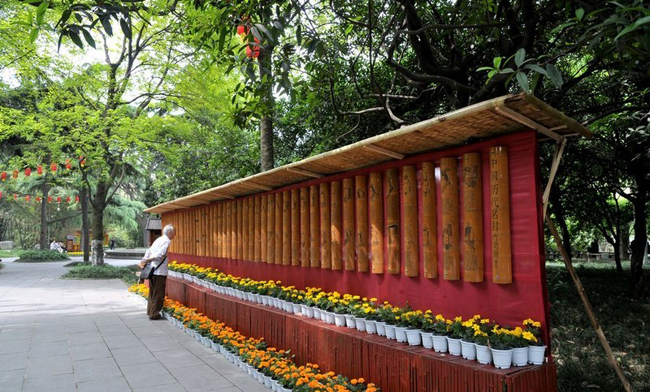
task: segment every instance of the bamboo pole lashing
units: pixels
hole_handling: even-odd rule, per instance
[[[424,162],[422,165],[422,185],[421,189],[422,205],[422,228],[421,232],[422,240],[424,275],[427,278],[437,278],[438,274],[438,270],[437,261],[438,257],[437,234],[437,224],[436,207],[437,203],[436,196],[435,164],[432,162]]]
[[[404,251],[404,275],[410,277],[414,277],[419,275],[419,250],[418,227],[418,221],[417,178],[415,165],[407,165],[402,168],[402,194],[404,209],[403,215]]]
[[[447,158],[442,158],[440,164],[441,186],[442,212],[443,261],[444,265],[444,280],[460,280],[459,232],[459,205],[457,159],[454,157]]]
[[[275,264],[283,264],[283,246],[282,242],[283,230],[283,218],[282,214],[283,202],[283,195],[280,191],[275,194],[275,228],[274,232],[275,236],[274,247],[275,254],[274,259]]]
[[[357,263],[357,268],[359,272],[368,272],[368,212],[367,189],[367,180],[365,175],[355,176],[355,202],[356,222],[355,226],[356,230],[355,235],[355,248]]]
[[[371,265],[371,272],[374,274],[383,274],[384,270],[384,257],[383,253],[384,243],[383,199],[383,177],[381,172],[374,172],[369,175],[368,200],[369,198],[370,245],[369,261]]]
[[[267,263],[271,264],[275,264],[275,224],[275,201],[276,199],[275,194],[268,194],[267,215]]]
[[[334,270],[342,270],[342,265],[341,261],[342,259],[341,236],[342,230],[341,201],[341,181],[333,181],[330,186],[331,222],[331,268]]]
[[[331,223],[330,188],[329,183],[321,183],[319,187],[320,219],[320,252],[321,268],[326,269],[331,269]]]
[[[355,270],[355,228],[354,224],[355,216],[355,201],[354,182],[352,178],[344,178],[343,183],[342,197],[343,203],[342,207],[343,221],[343,250],[342,259],[346,271],[351,271]]]
[[[291,191],[283,191],[283,204],[282,213],[283,217],[282,224],[283,231],[282,242],[283,249],[282,256],[282,265],[291,265],[291,197]]]
[[[298,188],[291,189],[291,266],[300,266],[300,194]]]
[[[254,218],[255,224],[254,259],[255,262],[261,262],[261,203],[262,197],[258,195],[255,199]]]
[[[482,282],[484,273],[484,258],[483,254],[484,242],[483,228],[482,185],[481,153],[467,153],[463,155],[463,211],[464,223],[463,248],[464,281],[471,282]]]
[[[512,283],[512,265],[511,242],[510,209],[509,174],[508,163],[508,152],[506,146],[496,146],[490,148],[490,205],[492,256],[492,268],[493,282],[499,284],[508,284]]]
[[[310,267],[310,226],[309,187],[303,187],[299,189],[300,197],[300,265],[303,267]]]
[[[316,184],[309,187],[310,201],[310,267],[320,267],[320,221],[319,217],[320,213],[319,208],[320,204],[319,199],[319,188]]]
[[[387,270],[389,274],[399,274],[401,266],[400,264],[401,254],[401,233],[400,210],[400,199],[399,176],[399,172],[397,168],[389,168],[386,173],[386,223],[385,231],[387,238],[387,255],[388,263]]]

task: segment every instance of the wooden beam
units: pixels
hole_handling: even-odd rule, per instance
[[[555,151],[553,159],[550,170],[549,178],[543,195],[543,213],[545,216],[547,209],[551,190],[562,156],[566,143],[567,138],[562,138],[556,145]]]
[[[253,188],[262,190],[266,191],[270,191],[274,189],[271,187],[266,186],[249,181],[243,181],[239,183],[239,184]]]
[[[373,144],[369,144],[362,147],[369,150],[375,152],[394,158],[399,160],[404,159],[405,155],[395,152],[391,150],[380,147]]]
[[[502,106],[498,106],[494,108],[498,114],[513,121],[535,130],[557,141],[561,140],[561,136],[543,125],[509,108]]]
[[[221,192],[215,191],[210,191],[207,193],[211,194],[228,199],[235,199],[235,196],[225,194]]]
[[[306,170],[301,169],[297,168],[287,168],[286,170],[290,172],[291,172],[304,175],[309,177],[316,178],[321,178],[324,176],[323,175]]]

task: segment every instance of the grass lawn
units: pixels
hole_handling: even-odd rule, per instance
[[[552,353],[558,366],[559,391],[564,392],[604,391],[609,392],[624,391],[614,370],[606,359],[604,351],[592,327],[575,287],[565,266],[561,263],[552,262],[547,264],[549,298],[551,305]],[[636,391],[650,391],[650,296],[646,295],[643,299],[632,299],[628,294],[629,262],[623,274],[616,273],[613,263],[576,263],[576,270],[583,284],[604,332],[626,375]]]
[[[0,258],[7,257],[18,257],[25,251],[18,249],[14,249],[12,250],[0,250]]]
[[[72,269],[60,277],[64,279],[122,279],[126,284],[131,285],[137,282],[138,278],[135,276],[135,272],[140,270],[136,265],[124,267],[117,267],[106,264],[102,266],[93,266],[89,263],[81,262],[73,262],[66,265],[72,267]]]

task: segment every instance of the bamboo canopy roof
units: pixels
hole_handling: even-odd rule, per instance
[[[502,135],[529,129],[533,129],[547,137],[559,141],[565,137],[580,136],[591,138],[591,133],[587,128],[540,100],[528,94],[519,94],[503,96],[482,102],[427,120],[413,124],[293,163],[160,204],[144,211],[158,214],[271,190],[304,181],[329,175],[363,168],[421,153],[449,148]]]

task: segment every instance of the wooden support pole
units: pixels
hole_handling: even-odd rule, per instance
[[[255,237],[254,246],[254,262],[261,262],[261,202],[262,196],[256,196],[254,204],[254,216],[255,228],[254,239]]]
[[[226,258],[231,259],[232,257],[231,247],[232,241],[232,228],[231,213],[232,215],[231,206],[231,202],[224,203],[224,208],[225,212],[224,215],[226,227],[225,228],[225,240],[224,249]]]
[[[310,218],[309,195],[309,187],[303,187],[299,189],[300,197],[300,259],[302,267],[310,267]]]
[[[369,208],[370,230],[370,249],[369,260],[371,263],[371,272],[375,274],[384,274],[384,256],[383,252],[384,244],[383,196],[383,178],[381,172],[374,172],[370,174],[369,183]]]
[[[250,223],[249,219],[250,203],[251,198],[247,198],[242,201],[243,206],[242,225],[243,223],[242,234],[243,239],[242,241],[243,245],[242,246],[242,260],[250,260],[249,249],[250,238],[249,235],[250,231],[249,229]]]
[[[464,233],[463,239],[464,253],[464,281],[471,282],[482,282],[484,273],[483,237],[483,212],[482,203],[483,197],[482,190],[481,157],[481,153],[468,153],[463,155],[463,193]]]
[[[310,191],[310,267],[320,267],[320,248],[319,244],[320,238],[319,205],[320,207],[319,198],[319,188],[316,184],[309,187]]]
[[[250,197],[247,199],[249,204],[248,213],[248,256],[247,260],[252,261],[255,259],[254,253],[255,243],[255,197]]]
[[[343,188],[342,192],[343,206],[343,252],[342,256],[346,271],[350,271],[355,270],[355,229],[354,225],[355,211],[354,207],[355,201],[354,183],[352,178],[345,178],[343,181]]]
[[[275,264],[275,227],[276,229],[275,220],[275,206],[276,198],[275,194],[268,194],[267,213],[267,263],[271,264]]]
[[[333,181],[330,186],[331,218],[331,268],[334,270],[342,270],[342,254],[341,243],[342,223],[341,206],[342,208],[341,199],[341,181]]]
[[[268,248],[267,244],[268,242],[268,228],[267,224],[268,218],[268,195],[261,195],[260,221],[260,261],[266,263],[268,260]]]
[[[616,358],[593,310],[584,288],[573,266],[572,261],[564,247],[562,240],[558,233],[556,228],[550,216],[547,211],[545,218],[557,247],[561,254],[567,268],[579,294],[591,323],[601,344],[604,349],[608,360],[617,374],[624,388],[628,392],[632,392],[633,390],[631,385],[624,374],[617,359]]]
[[[240,198],[237,202],[237,228],[238,232],[237,247],[237,260],[243,260],[244,252],[244,215],[245,217],[244,210],[244,200]]]
[[[424,268],[424,276],[427,278],[437,278],[438,274],[437,219],[437,210],[435,170],[435,166],[433,162],[424,162],[422,165],[422,185],[421,189],[422,205],[422,241]]]
[[[283,204],[283,195],[280,191],[275,194],[275,237],[274,246],[275,254],[274,258],[275,264],[283,264],[283,246],[282,242],[283,232],[283,218],[282,214]]]
[[[225,258],[226,256],[225,251],[225,247],[227,243],[226,236],[225,237],[226,230],[225,207],[225,203],[218,203],[219,213],[220,226],[219,241],[219,248],[220,246],[219,255],[220,258]]]
[[[490,147],[490,202],[492,257],[492,268],[493,282],[499,284],[508,284],[512,283],[511,227],[510,224],[510,203],[509,180],[508,157],[507,148],[502,146]]]
[[[417,180],[415,165],[407,165],[402,168],[402,192],[404,208],[403,217],[404,249],[404,275],[410,277],[414,277],[419,275],[419,252],[418,229]]]
[[[320,204],[320,252],[321,268],[326,269],[331,269],[331,221],[330,198],[330,188],[329,183],[321,183],[319,188],[320,192],[319,198]]]
[[[459,205],[457,160],[454,156],[453,158],[442,158],[440,163],[441,183],[442,209],[443,260],[444,262],[444,279],[449,280],[460,280],[459,232]]]
[[[368,212],[367,189],[367,183],[366,176],[355,176],[355,192],[356,232],[355,248],[357,261],[357,268],[359,272],[368,272]]]
[[[282,265],[291,265],[291,196],[291,191],[284,191],[282,195],[282,248],[283,246],[282,255]]]
[[[399,274],[401,267],[401,246],[400,205],[399,170],[396,168],[389,168],[386,173],[387,180],[386,201],[387,204],[386,209],[387,212],[385,233],[387,237],[388,274]]]
[[[291,261],[291,266],[300,266],[300,196],[298,187],[291,190]]]

